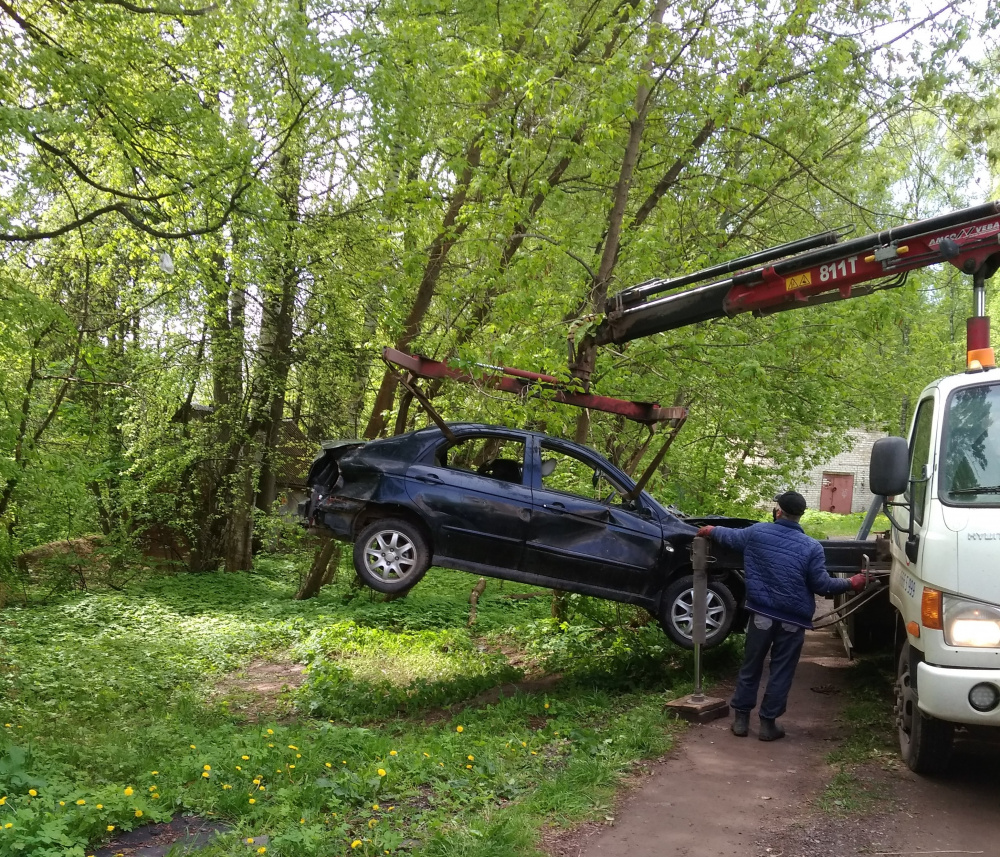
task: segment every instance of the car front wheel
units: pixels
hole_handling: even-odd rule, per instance
[[[659,619],[661,626],[669,638],[678,645],[687,649],[693,648],[692,632],[694,621],[694,599],[693,576],[686,575],[672,582],[664,592]],[[737,611],[736,600],[728,586],[723,581],[709,580],[707,588],[706,621],[706,632],[705,649],[720,644],[730,633]]]
[[[365,584],[377,591],[384,593],[398,593],[407,591],[421,579],[429,567],[431,555],[427,539],[419,528],[406,520],[394,518],[386,518],[373,521],[362,529],[354,543],[353,558],[356,571]]]

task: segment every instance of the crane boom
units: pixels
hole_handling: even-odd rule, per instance
[[[974,286],[979,291],[1000,265],[1000,202],[991,202],[849,240],[840,240],[841,232],[828,232],[674,279],[649,281],[616,294],[609,300],[605,317],[594,334],[597,345],[620,343],[711,319],[729,317],[745,312],[764,315],[835,300],[846,299],[901,285],[909,271],[947,261],[974,277]],[[661,292],[696,283],[703,284],[660,297]],[[983,316],[981,295],[977,294],[976,315]],[[989,345],[970,341],[970,349]]]

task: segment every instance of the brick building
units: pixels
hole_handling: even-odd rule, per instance
[[[883,432],[875,432],[857,429],[852,429],[847,432],[851,442],[851,448],[807,472],[803,477],[797,489],[805,498],[810,509],[846,513],[867,511],[873,497],[868,488],[869,462],[873,444],[878,439],[887,435]]]

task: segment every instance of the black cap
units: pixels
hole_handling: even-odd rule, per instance
[[[806,501],[802,495],[794,491],[789,491],[778,495],[774,498],[780,509],[788,515],[794,517],[799,517],[806,511],[807,507]]]

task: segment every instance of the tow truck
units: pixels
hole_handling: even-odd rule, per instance
[[[896,647],[895,715],[901,754],[912,771],[939,773],[949,762],[955,729],[1000,728],[1000,384],[986,310],[985,282],[1000,268],[1000,203],[992,202],[849,240],[835,230],[673,279],[653,279],[619,292],[609,300],[605,316],[593,335],[597,345],[616,344],[701,322],[747,312],[763,315],[850,298],[902,285],[911,270],[948,262],[972,278],[972,314],[967,321],[967,372],[935,381],[920,392],[908,439],[888,437],[876,442],[870,462],[870,488],[876,496],[865,525],[883,508],[890,520],[888,609],[868,613],[869,630],[888,632]]]

